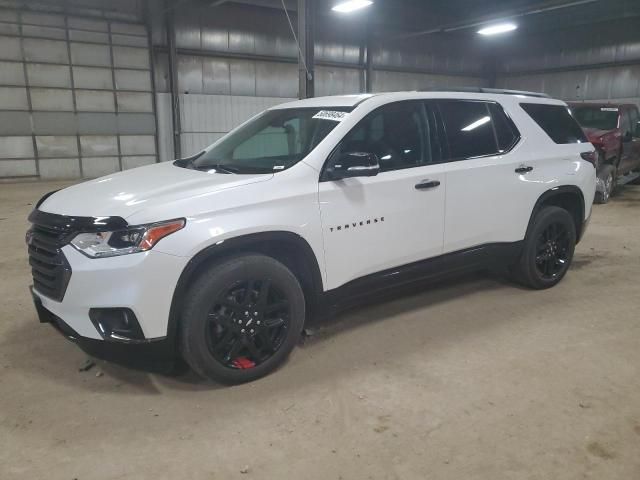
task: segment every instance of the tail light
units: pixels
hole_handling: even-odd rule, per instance
[[[582,159],[586,160],[590,163],[596,168],[598,155],[596,151],[592,151],[590,152],[583,152],[580,154]]]

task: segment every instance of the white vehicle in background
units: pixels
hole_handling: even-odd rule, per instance
[[[198,374],[225,383],[245,382],[263,376],[283,362],[297,342],[306,320],[322,306],[331,306],[396,285],[447,272],[478,269],[497,264],[508,265],[517,281],[537,290],[553,286],[563,278],[588,221],[595,192],[594,150],[563,102],[538,94],[478,89],[474,91],[409,92],[313,98],[280,105],[259,114],[195,156],[114,174],[54,192],[42,198],[29,218],[33,225],[27,234],[35,303],[41,320],[53,324],[90,354],[113,360],[158,365],[181,355]]]

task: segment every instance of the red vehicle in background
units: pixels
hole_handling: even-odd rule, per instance
[[[634,171],[640,171],[640,113],[637,106],[633,104],[590,103],[569,103],[572,113],[583,129],[589,140],[596,148],[598,156],[596,166],[598,175],[596,201],[600,203],[607,203],[616,188],[619,177],[624,176]]]

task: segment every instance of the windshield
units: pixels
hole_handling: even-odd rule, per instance
[[[188,159],[175,163],[179,166],[201,170],[214,170],[220,173],[276,173],[292,166],[309,154],[338,124],[352,108],[331,107],[329,108],[316,108],[278,109],[265,111],[248,123],[224,137],[209,150]]]
[[[574,116],[580,125],[584,128],[592,128],[602,130],[611,130],[617,128],[618,124],[618,107],[583,106],[578,107],[573,107],[572,110]]]

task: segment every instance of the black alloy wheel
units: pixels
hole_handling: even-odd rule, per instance
[[[569,233],[563,223],[555,222],[548,225],[544,230],[540,232],[537,238],[535,263],[538,271],[542,278],[546,280],[551,280],[556,278],[562,274],[568,268],[570,256],[569,254],[570,244],[570,238]]]
[[[560,282],[569,269],[573,258],[576,240],[576,230],[575,219],[566,209],[556,206],[545,206],[533,216],[522,246],[522,251],[519,258],[511,267],[512,277],[519,283],[532,289],[543,289],[552,287]]]
[[[180,319],[179,342],[180,350],[185,361],[201,377],[228,384],[236,384],[255,380],[268,374],[284,362],[299,340],[306,317],[306,307],[305,296],[298,278],[287,266],[272,257],[255,253],[245,253],[223,258],[212,264],[197,277],[189,287],[184,300]]]
[[[211,355],[227,368],[242,369],[254,368],[273,356],[283,343],[289,326],[290,312],[289,302],[283,292],[273,285],[271,279],[252,279],[235,283],[215,300],[208,315],[209,321],[207,332],[207,342]]]

